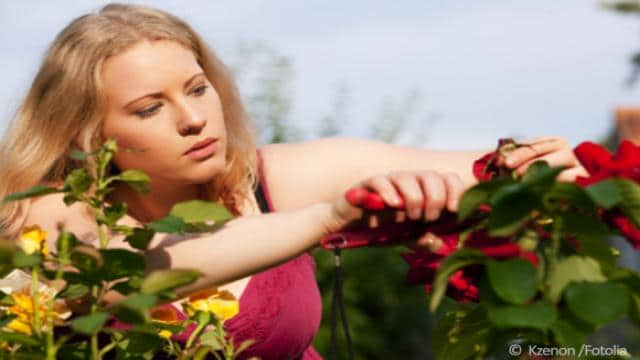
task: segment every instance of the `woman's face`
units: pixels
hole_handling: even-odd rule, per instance
[[[117,139],[119,150],[114,157],[115,164],[121,169],[141,169],[153,179],[178,184],[199,184],[207,182],[224,169],[227,141],[222,108],[218,94],[206,77],[191,51],[172,41],[141,41],[126,51],[110,58],[105,62],[102,75],[107,99],[107,108],[103,132],[104,137]]]

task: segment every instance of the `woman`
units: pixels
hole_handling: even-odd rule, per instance
[[[379,193],[391,207],[403,198],[409,219],[436,220],[443,210],[455,211],[461,192],[473,183],[471,162],[482,154],[477,152],[435,152],[360,140],[332,138],[297,144],[268,145],[257,153],[253,133],[235,88],[223,65],[186,23],[164,12],[140,6],[108,5],[96,14],[85,15],[73,21],[56,37],[0,149],[0,198],[39,183],[57,184],[78,164],[67,155],[74,149],[90,151],[107,138],[115,138],[122,150],[115,154],[111,171],[135,168],[145,171],[151,178],[151,192],[143,196],[122,185],[117,187],[109,200],[127,202],[129,211],[123,222],[130,224],[151,221],[165,216],[175,203],[191,199],[203,199],[222,202],[239,216],[220,230],[195,237],[156,237],[146,255],[149,268],[199,268],[205,275],[194,284],[180,290],[182,294],[218,285],[240,297],[241,313],[225,324],[235,339],[251,338],[258,341],[248,353],[266,358],[290,359],[318,357],[310,345],[320,320],[320,302],[309,252],[324,235],[337,231],[363,216],[362,210],[352,206],[343,198],[346,188],[361,185]],[[48,242],[55,242],[59,223],[89,242],[96,241],[95,221],[80,203],[66,208],[60,195],[55,194],[16,204],[4,204],[0,210],[1,229],[5,237],[14,238],[21,227],[37,223],[49,233]],[[567,144],[559,138],[545,138],[513,152],[507,160],[508,166],[523,172],[535,159],[569,167],[561,176],[569,181],[582,171]],[[417,244],[434,248],[433,237],[424,236]],[[261,209],[253,191],[267,199]],[[128,246],[115,238],[111,246]]]

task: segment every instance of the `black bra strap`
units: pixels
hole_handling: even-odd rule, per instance
[[[255,196],[259,207],[262,213],[266,213],[270,212],[270,211],[262,185],[263,184],[259,181],[257,187],[255,191]]]

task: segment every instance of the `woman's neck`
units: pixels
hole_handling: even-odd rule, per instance
[[[149,192],[145,194],[139,193],[129,187],[125,184],[121,183],[116,186],[113,196],[114,200],[127,203],[129,214],[141,222],[150,222],[161,218],[167,216],[174,205],[180,202],[198,199],[205,200],[204,190],[202,185],[193,184],[187,185],[179,185],[156,180],[152,180]]]

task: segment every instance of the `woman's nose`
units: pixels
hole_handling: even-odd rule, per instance
[[[195,107],[186,103],[185,105],[181,106],[181,112],[180,119],[177,124],[179,133],[184,136],[184,135],[199,134],[206,124],[206,118],[204,114]]]

